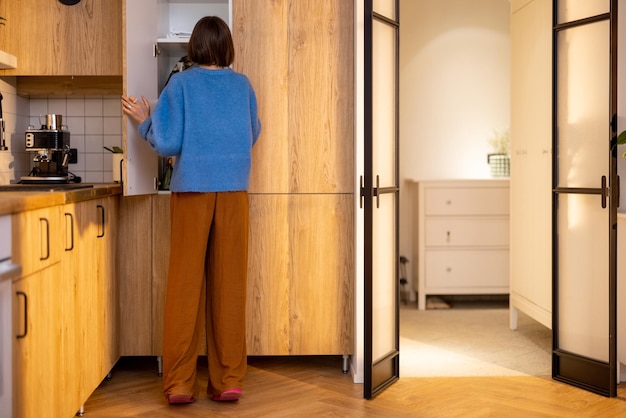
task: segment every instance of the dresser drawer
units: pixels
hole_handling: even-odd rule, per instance
[[[435,295],[437,289],[441,290],[450,289],[459,294],[466,293],[481,293],[482,289],[496,287],[506,287],[508,293],[509,279],[509,250],[471,251],[434,251],[426,251],[425,258],[425,285]]]
[[[479,219],[475,218],[467,219],[427,219],[425,222],[425,247],[431,247],[474,246],[501,246],[508,247],[509,243],[509,217],[497,219]]]
[[[509,188],[486,187],[464,188],[453,188],[439,187],[437,188],[426,188],[425,193],[425,215],[508,215],[509,211]]]

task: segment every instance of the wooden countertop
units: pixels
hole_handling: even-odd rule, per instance
[[[87,188],[72,190],[48,192],[12,191],[4,191],[0,192],[0,215],[9,214],[55,206],[95,199],[115,195],[120,195],[123,193],[121,184],[115,183],[95,183],[92,188]]]

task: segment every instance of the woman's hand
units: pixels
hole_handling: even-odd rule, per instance
[[[140,102],[135,96],[121,96],[122,110],[126,115],[140,124],[150,115],[150,105],[147,99],[143,95]]]

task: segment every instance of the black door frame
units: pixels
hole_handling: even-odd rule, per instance
[[[360,192],[361,198],[364,202],[364,341],[364,398],[371,399],[399,379],[399,268],[397,260],[399,259],[399,196],[398,141],[399,124],[398,120],[399,100],[399,0],[395,0],[396,21],[375,12],[373,8],[373,0],[364,0],[364,7],[364,177]],[[391,187],[380,187],[373,171],[373,62],[373,24],[375,20],[396,28],[396,49],[395,53],[396,65],[395,100],[396,112],[395,129],[396,141],[395,184]],[[374,203],[381,194],[394,193],[396,208],[395,231],[395,275],[394,279],[395,293],[395,350],[378,359],[373,359],[373,260],[375,256],[373,252],[373,218],[376,207]]]
[[[608,13],[563,23],[558,22],[558,8],[559,0],[553,0],[553,110],[552,121],[553,131],[552,136],[553,162],[552,166],[553,200],[552,220],[553,230],[553,293],[552,298],[553,334],[552,377],[556,380],[609,397],[617,396],[617,210],[619,203],[619,179],[617,175],[617,50],[617,0],[610,0],[610,9]],[[561,31],[606,20],[610,21],[610,92],[609,115],[607,119],[611,129],[607,150],[610,154],[608,185],[604,176],[599,188],[559,188],[558,115],[558,35]],[[608,363],[559,349],[559,317],[558,220],[557,216],[559,193],[597,194],[601,196],[603,208],[608,198],[609,222],[609,252],[607,261],[609,265],[609,321],[607,335],[609,342],[609,356]]]

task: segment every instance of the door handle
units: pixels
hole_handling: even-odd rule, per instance
[[[380,206],[379,186],[379,175],[376,175],[376,186],[373,190],[373,196],[377,197],[376,198],[376,208],[379,208]]]
[[[610,191],[607,185],[607,180],[606,176],[601,176],[601,188],[579,188],[561,187],[557,187],[552,190],[556,193],[569,194],[597,194],[601,196],[601,204],[602,208],[606,208],[607,204],[607,199],[609,195]]]
[[[601,204],[602,208],[606,208],[607,204],[606,201],[608,196],[607,181],[606,176],[602,176],[601,179]]]
[[[359,206],[362,210],[363,206],[363,202],[365,194],[365,190],[363,182],[364,182],[363,177],[361,174],[360,179],[360,189]]]
[[[380,195],[383,194],[392,193],[396,193],[399,191],[399,187],[380,187],[380,179],[379,175],[376,175],[376,185],[373,189],[372,195],[376,197],[376,208],[380,208]]]

